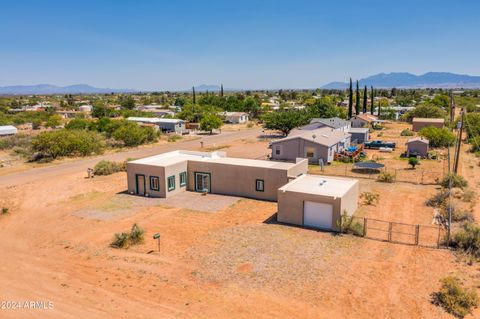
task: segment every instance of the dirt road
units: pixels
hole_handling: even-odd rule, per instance
[[[207,135],[203,136],[199,139],[186,141],[177,143],[167,144],[156,147],[150,147],[130,150],[122,152],[108,154],[75,161],[41,168],[36,168],[21,172],[0,176],[0,187],[7,187],[26,183],[38,180],[56,176],[84,171],[88,168],[94,166],[98,161],[103,160],[123,161],[129,158],[138,158],[145,157],[165,152],[181,149],[198,149],[201,141],[205,147],[210,147],[216,144],[220,144],[230,142],[236,140],[257,137],[262,133],[260,128],[254,129],[244,130],[232,132],[226,132],[216,135]]]

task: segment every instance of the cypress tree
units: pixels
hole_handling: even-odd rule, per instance
[[[196,98],[195,89],[193,85],[192,90],[192,94],[193,98],[192,96],[193,104],[196,104]]]
[[[367,87],[365,84],[364,88],[363,101],[363,113],[366,113],[367,111]]]
[[[221,84],[220,92],[220,96],[223,97],[224,95],[223,84]]]
[[[356,110],[356,115],[360,114],[360,100],[359,83],[357,79],[356,82],[356,105],[355,112]]]
[[[352,84],[352,80],[350,77],[349,94],[349,99],[348,110],[349,118],[352,118],[353,114],[353,91]]]
[[[374,114],[374,90],[372,85],[371,87],[371,103],[370,108],[371,106],[371,112],[370,112],[373,116]]]

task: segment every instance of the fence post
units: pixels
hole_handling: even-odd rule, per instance
[[[363,233],[363,237],[366,237],[367,235],[367,221],[368,221],[366,217],[364,217]]]
[[[389,222],[388,235],[388,241],[391,242],[392,238],[392,233],[393,223],[391,222]]]
[[[420,225],[416,225],[415,228],[415,245],[418,245],[419,243],[419,237]]]
[[[439,223],[438,227],[438,231],[437,244],[437,248],[440,248],[440,233],[441,227]]]

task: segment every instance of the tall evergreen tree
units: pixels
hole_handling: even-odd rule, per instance
[[[370,101],[371,99],[370,103],[371,101],[370,105],[371,103],[370,107],[371,109],[370,114],[374,115],[374,90],[372,85],[371,87],[371,96],[370,99],[371,97]]]
[[[349,94],[349,98],[348,111],[349,119],[352,118],[353,114],[353,91],[352,84],[352,80],[350,77]]]
[[[381,103],[378,103],[377,114],[378,118],[380,118],[381,112]]]
[[[359,83],[357,79],[356,82],[356,105],[355,112],[356,110],[356,115],[360,114],[360,98]]]
[[[367,87],[365,84],[364,88],[363,99],[363,113],[366,113],[367,111],[367,97],[368,93],[367,91]]]
[[[196,98],[195,89],[193,85],[192,90],[192,96],[193,104],[196,104]]]
[[[220,96],[223,97],[224,95],[223,84],[221,84],[220,92]]]

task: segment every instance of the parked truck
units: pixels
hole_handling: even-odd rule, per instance
[[[379,140],[374,140],[376,141],[366,142],[364,144],[364,148],[369,149],[373,149],[388,148],[395,149],[396,145],[396,143],[392,142],[386,142]]]

